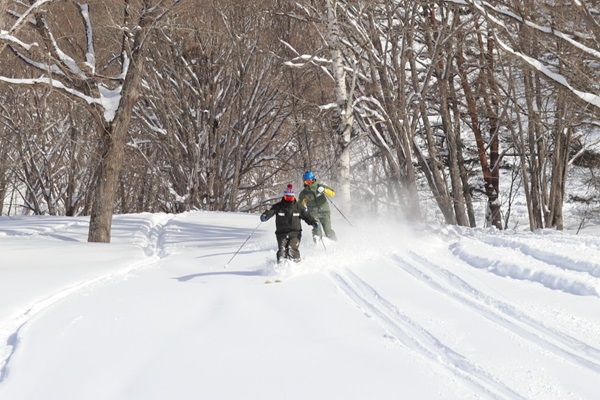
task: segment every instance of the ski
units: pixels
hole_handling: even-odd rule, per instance
[[[279,283],[283,282],[281,281],[283,280],[278,278],[273,280],[267,279],[264,283],[266,284]]]

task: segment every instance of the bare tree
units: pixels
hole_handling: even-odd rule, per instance
[[[392,194],[391,203],[399,202],[405,210],[405,215],[418,220],[421,216],[417,188],[416,172],[413,162],[413,140],[415,132],[411,123],[414,117],[410,99],[413,93],[405,89],[408,77],[406,68],[410,54],[404,49],[411,48],[410,40],[415,37],[412,33],[420,15],[418,5],[404,2],[403,7],[387,2],[375,2],[363,8],[353,7],[348,9],[346,15],[353,22],[344,25],[345,43],[352,44],[347,46],[347,50],[359,61],[355,63],[357,74],[355,100],[353,104],[358,124],[367,134],[384,159],[387,171],[385,178],[377,180],[389,188],[388,193]],[[372,183],[363,187],[378,187]],[[376,194],[375,199],[384,197]]]
[[[484,179],[484,191],[487,198],[487,220],[489,224],[502,230],[501,208],[499,182],[499,160],[498,145],[499,141],[497,119],[497,105],[492,105],[488,99],[489,94],[487,90],[494,91],[493,87],[488,86],[494,82],[486,80],[490,76],[489,69],[494,68],[491,64],[493,59],[493,40],[487,43],[488,49],[483,48],[483,44],[481,32],[477,32],[479,38],[478,42],[482,44],[479,49],[479,56],[484,66],[480,80],[480,99],[484,104],[483,109],[478,108],[476,95],[473,91],[466,66],[464,52],[462,45],[463,39],[462,34],[458,39],[458,46],[456,59],[458,73],[460,77],[463,90],[471,123],[471,128],[475,137],[478,151],[478,157]],[[482,127],[484,126],[480,120],[482,113],[488,121],[489,131],[485,139]]]
[[[147,39],[156,23],[179,1],[127,0],[123,2],[92,1],[88,4],[72,4],[49,0],[33,2],[22,11],[22,3],[15,2],[11,15],[19,17],[7,34],[2,36],[2,44],[8,46],[16,61],[43,74],[38,78],[16,78],[0,76],[0,80],[16,85],[49,86],[63,93],[72,100],[85,104],[101,133],[100,162],[95,179],[94,200],[91,210],[88,241],[93,242],[109,242],[117,185],[123,162],[124,148],[132,111],[138,95],[144,64],[143,52]],[[101,31],[99,36],[107,35],[103,44],[110,42],[110,46],[96,47],[95,25],[112,31]],[[77,28],[66,22],[76,15],[80,17],[81,25]]]
[[[542,226],[562,228],[562,211],[565,184],[571,152],[570,143],[576,121],[590,114],[596,115],[600,109],[600,89],[597,69],[600,31],[597,19],[591,12],[587,2],[571,2],[503,1],[493,6],[489,3],[469,1],[471,9],[485,19],[499,51],[509,55],[523,66],[526,105],[528,113],[527,140],[520,144],[526,145],[530,156],[528,161],[532,179],[528,183],[528,198],[531,216],[530,220],[531,230]],[[570,106],[565,106],[568,97],[571,101]],[[553,86],[559,90],[549,90]]]
[[[177,28],[164,30],[155,38],[157,50],[150,56],[152,68],[145,82],[143,99],[134,112],[144,126],[134,140],[142,150],[151,152],[153,158],[148,163],[155,177],[160,177],[159,197],[168,211],[197,209],[216,210],[235,210],[241,207],[252,209],[255,197],[262,198],[266,187],[270,187],[275,173],[284,170],[287,162],[298,154],[294,141],[294,131],[290,117],[291,101],[286,93],[287,84],[282,62],[275,56],[282,44],[276,39],[279,27],[276,20],[263,18],[274,10],[269,2],[243,5],[233,1],[214,4],[195,14],[178,17],[174,26],[187,26],[184,36]]]
[[[351,142],[356,136],[354,120],[353,96],[356,80],[354,63],[346,58],[345,49],[343,42],[342,25],[346,24],[346,1],[327,0],[323,5],[296,3],[298,14],[290,12],[289,17],[302,19],[307,25],[309,29],[313,29],[319,33],[321,40],[314,43],[313,47],[307,49],[308,54],[300,52],[290,43],[286,43],[295,56],[286,62],[289,67],[302,68],[314,66],[324,72],[330,81],[330,86],[334,97],[321,100],[327,103],[318,105],[322,111],[330,113],[331,128],[335,154],[335,177],[337,181],[340,199],[340,206],[348,212],[352,207],[350,191]]]
[[[501,208],[514,195],[501,193],[500,167],[513,167],[514,184],[522,180],[528,200],[531,228],[562,226],[562,204],[569,170],[582,151],[572,145],[593,128],[600,103],[597,66],[599,25],[589,3],[514,1],[387,1],[329,0],[325,2],[266,0],[242,3],[226,0],[213,4],[207,1],[93,0],[83,4],[54,0],[3,3],[3,31],[0,37],[0,80],[23,98],[32,115],[6,96],[2,106],[3,163],[0,167],[0,183],[28,186],[28,204],[37,212],[91,214],[89,241],[109,241],[112,212],[206,210],[250,210],[279,195],[282,182],[296,180],[304,169],[314,169],[324,178],[338,177],[341,205],[350,206],[349,193],[371,210],[384,206],[417,218],[432,211],[448,223],[475,226],[474,201],[483,197],[489,206],[489,223],[501,227]],[[168,12],[177,3],[182,13]],[[503,154],[514,149],[507,162]]]

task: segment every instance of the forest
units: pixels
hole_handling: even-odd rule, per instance
[[[511,226],[511,202],[518,191],[525,196],[530,229],[563,228],[564,201],[586,202],[599,213],[600,7],[598,0],[435,0],[262,0],[250,1],[228,0],[7,0],[0,5],[0,215],[41,214],[90,217],[89,242],[109,242],[113,214],[149,212],[179,213],[191,210],[257,212],[280,197],[288,181],[300,186],[302,173],[307,169],[336,189],[335,203],[347,214],[382,214],[413,221],[432,221],[470,227],[483,225],[476,213],[482,203],[486,211],[484,225],[504,229]],[[575,174],[586,185],[585,196],[567,198],[567,186]]]

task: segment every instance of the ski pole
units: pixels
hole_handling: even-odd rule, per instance
[[[341,211],[336,205],[329,197],[325,196],[329,201],[336,209],[349,224],[352,228],[354,226],[351,223]]]
[[[320,239],[323,246],[325,250],[326,252],[327,250],[327,249],[323,239],[323,235],[321,231]]]
[[[250,238],[258,229],[262,223],[264,221],[261,221],[257,226],[250,234],[246,239],[244,242],[231,258],[225,265],[224,268],[228,268],[227,267],[229,264],[240,251]]]
[[[323,239],[323,232],[322,223],[318,223],[318,235],[323,246],[326,251],[327,249]],[[316,241],[314,238],[315,235],[316,237],[315,230],[316,228],[313,227],[313,239],[316,246]]]

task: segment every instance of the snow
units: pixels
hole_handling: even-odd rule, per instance
[[[242,399],[597,399],[600,386],[600,229],[596,226],[585,227],[578,235],[553,231],[525,232],[426,225],[408,228],[392,221],[352,220],[352,227],[338,215],[332,216],[339,242],[312,243],[307,225],[301,247],[302,263],[277,270],[273,219],[261,224],[256,214],[191,212],[177,215],[146,213],[114,216],[112,244],[86,243],[89,219],[82,217],[0,217],[0,400],[61,399],[65,400]],[[283,283],[264,284],[275,277],[283,277]]]
[[[80,10],[86,29],[87,46],[86,55],[86,64],[90,69],[91,73],[95,73],[96,59],[94,47],[93,42],[93,31],[90,17],[89,12],[89,4],[79,4]]]
[[[99,103],[103,106],[104,110],[104,119],[109,122],[113,121],[119,108],[120,103],[122,95],[122,89],[123,85],[119,85],[114,89],[110,89],[103,85],[99,85],[100,98]]]
[[[31,50],[31,48],[38,45],[36,42],[29,44],[23,42],[11,35],[6,31],[2,30],[0,30],[0,41],[14,44],[18,47],[24,48],[26,50]]]

